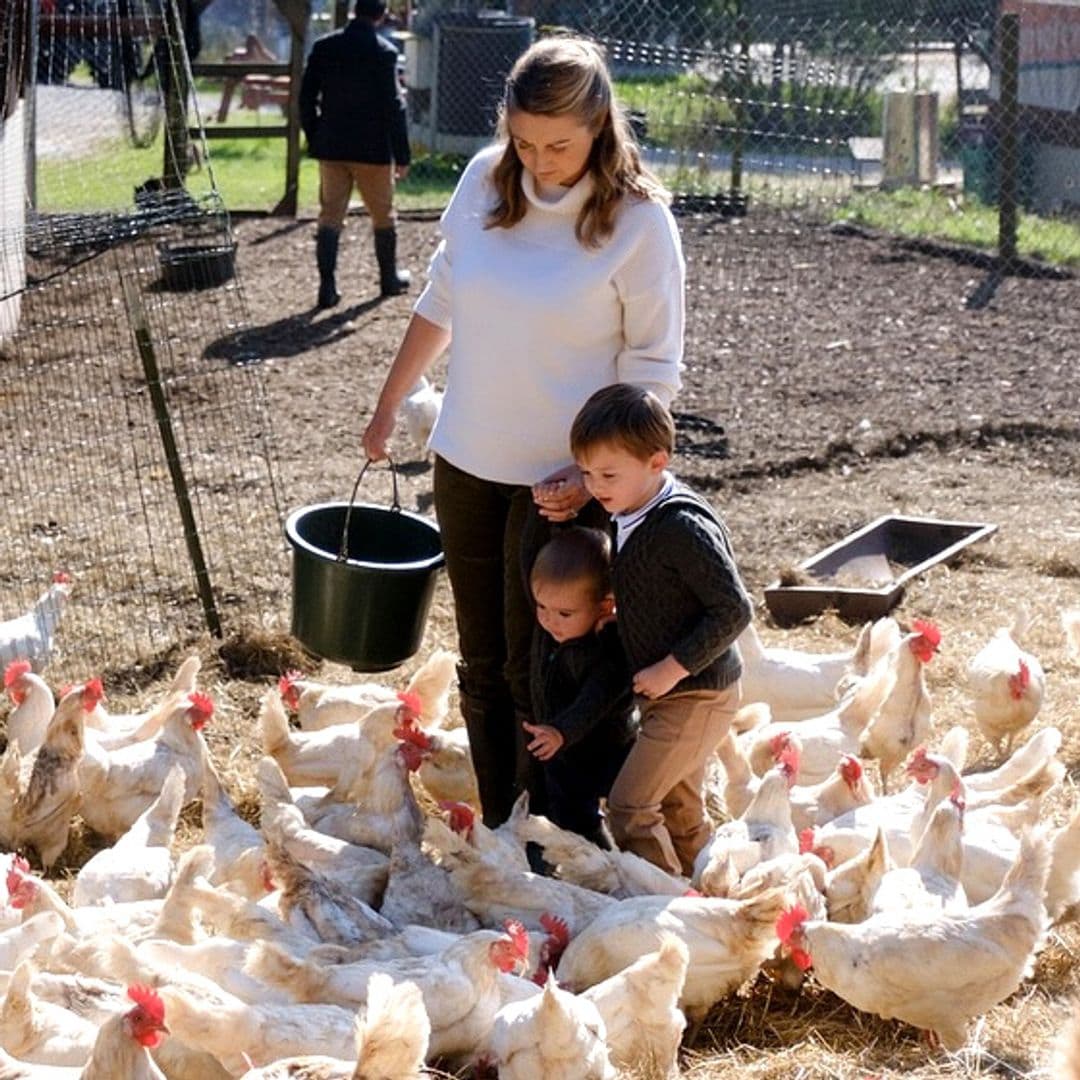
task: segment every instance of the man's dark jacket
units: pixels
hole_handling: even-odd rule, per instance
[[[375,164],[409,164],[410,157],[405,106],[397,78],[397,49],[377,33],[370,20],[355,17],[345,28],[315,42],[303,74],[299,101],[302,126],[313,158]]]

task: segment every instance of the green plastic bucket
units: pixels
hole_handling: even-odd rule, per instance
[[[439,568],[445,563],[437,524],[425,517],[400,509],[395,473],[393,502],[390,508],[355,502],[356,491],[368,465],[364,465],[349,502],[324,503],[301,508],[289,515],[284,531],[293,550],[291,633],[308,649],[322,658],[350,665],[357,672],[389,671],[414,655],[419,650]]]

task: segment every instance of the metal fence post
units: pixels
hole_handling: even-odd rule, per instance
[[[1018,13],[1002,13],[999,20],[1001,74],[1000,78],[999,147],[1000,151],[998,255],[1005,269],[1015,262],[1017,255],[1018,186],[1019,158],[1019,74],[1020,18]]]
[[[181,463],[168,405],[165,397],[145,309],[136,285],[121,272],[120,279],[129,320],[142,364],[183,528],[185,541],[195,575],[199,595],[207,628],[216,637],[222,637],[222,629],[185,477]]]

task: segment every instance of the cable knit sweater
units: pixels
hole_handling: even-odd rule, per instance
[[[495,197],[489,175],[503,148],[495,144],[470,161],[441,220],[442,239],[431,262],[429,281],[413,310],[452,334],[443,404],[429,446],[458,468],[485,480],[532,485],[572,462],[567,437],[576,411],[595,390],[619,381],[650,388],[667,405],[677,391],[682,353],[684,265],[676,223],[667,207],[657,202],[627,197],[618,213],[613,235],[595,249],[583,247],[574,234],[577,215],[594,188],[589,172],[556,202],[545,202],[537,193],[531,174],[524,173],[521,186],[529,205],[524,218],[510,228],[484,228]]]
[[[673,495],[650,511],[614,556],[613,575],[619,633],[632,673],[672,655],[689,673],[671,692],[725,688],[740,678],[742,664],[733,643],[752,618],[752,606],[735,565],[727,530],[711,504],[678,481]]]

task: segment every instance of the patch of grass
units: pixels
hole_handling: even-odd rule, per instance
[[[122,138],[103,140],[95,145],[93,155],[74,159],[42,160],[38,166],[38,207],[47,212],[115,210],[133,205],[133,187],[148,178],[162,175],[164,138],[160,136],[152,146],[140,150]],[[285,192],[286,144],[284,138],[214,139],[208,143],[209,161],[189,171],[186,188],[197,198],[210,194],[216,186],[228,210],[269,210],[277,204]],[[456,157],[420,157],[407,180],[399,185],[395,204],[402,210],[438,209],[445,206],[460,174],[461,163]],[[300,159],[298,211],[309,215],[318,209],[318,163],[305,155]],[[233,115],[230,122],[243,123]]]
[[[850,221],[903,236],[930,238],[991,250],[998,245],[998,213],[996,207],[985,205],[970,195],[951,195],[942,191],[901,189],[893,192],[854,192],[836,214],[837,219]],[[1080,266],[1080,223],[1063,219],[1052,219],[1021,211],[1018,226],[1018,250],[1021,255],[1061,265]]]

